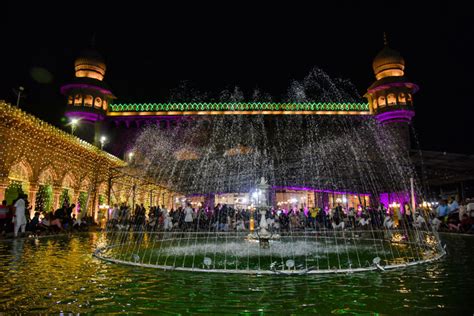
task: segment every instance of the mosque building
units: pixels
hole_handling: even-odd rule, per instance
[[[126,160],[132,155],[131,146],[126,140],[143,125],[155,125],[166,131],[182,124],[190,124],[194,121],[217,115],[262,115],[273,117],[282,115],[347,116],[375,116],[378,121],[398,136],[401,151],[408,153],[410,148],[409,126],[415,114],[413,103],[413,96],[419,88],[405,77],[405,61],[398,52],[390,48],[385,40],[385,45],[373,62],[373,69],[376,80],[368,89],[365,95],[368,103],[267,103],[263,102],[219,103],[164,103],[122,104],[114,102],[116,98],[104,81],[106,66],[102,57],[95,51],[87,50],[81,53],[75,62],[75,77],[73,81],[62,86],[60,91],[66,98],[66,116],[71,120],[79,120],[84,124],[89,124],[91,128],[81,128],[86,133],[80,136],[91,141],[99,147],[102,135],[111,135],[121,141],[111,141],[110,151]],[[359,204],[362,198],[364,204],[369,203],[367,194],[361,192],[357,195],[340,192],[331,196],[332,191],[322,188],[313,188],[310,194],[298,191],[295,183],[292,191],[286,187],[278,190],[276,200],[282,203],[282,200],[303,199],[314,205],[317,198],[326,201],[331,200],[329,204],[334,204],[336,200],[350,200],[351,206]],[[216,199],[222,203],[233,204],[233,201],[249,201],[249,194],[237,194],[226,192]],[[245,147],[229,149],[227,153],[236,152]]]
[[[6,143],[17,144],[19,148],[6,153],[6,148],[13,149],[17,145],[0,148],[6,158],[2,160],[0,178],[0,198],[13,199],[17,191],[28,192],[34,204],[44,204],[46,199],[49,208],[57,207],[66,200],[89,205],[91,210],[101,205],[123,202],[131,204],[165,205],[169,208],[175,207],[183,198],[198,204],[211,205],[221,203],[244,207],[248,205],[253,195],[248,189],[215,193],[190,194],[193,190],[182,192],[159,183],[153,183],[153,179],[139,179],[132,174],[119,174],[121,170],[131,163],[133,157],[132,146],[127,140],[144,125],[155,125],[165,133],[185,124],[193,124],[210,117],[243,115],[250,117],[262,116],[270,118],[286,116],[343,117],[374,118],[387,130],[395,136],[400,154],[412,156],[412,160],[421,164],[420,154],[410,149],[410,126],[415,115],[413,99],[419,87],[405,76],[405,62],[400,53],[390,48],[385,40],[385,45],[372,62],[375,81],[365,92],[366,102],[333,103],[329,102],[283,103],[267,102],[189,103],[165,103],[121,104],[104,80],[107,68],[103,58],[94,50],[84,50],[74,62],[74,77],[72,81],[63,85],[60,90],[66,101],[66,115],[73,125],[80,121],[81,127],[73,135],[69,135],[1,101],[0,109],[4,118],[0,130],[0,136]],[[318,183],[279,183],[277,179],[272,188],[271,202],[274,206],[293,203],[308,207],[318,205],[332,206],[340,201],[351,206],[374,204],[374,197],[356,186],[351,188],[327,187]],[[473,180],[466,177],[466,170],[472,170],[472,163],[466,166],[456,162],[464,157],[451,157],[440,162],[438,153],[424,152],[424,166],[429,174],[427,179],[436,185],[445,183],[447,178],[441,178],[438,171],[440,163],[447,168],[453,167],[451,183]],[[225,151],[224,155],[229,157],[252,152],[251,148],[239,145]],[[68,149],[73,156],[44,147],[40,144],[48,144]],[[180,152],[176,155],[181,160],[200,158],[192,152]],[[378,198],[388,204],[395,202],[392,196]],[[104,142],[108,142],[107,150],[112,154],[101,151]],[[35,152],[24,153],[22,148],[35,148]],[[91,203],[84,203],[87,197],[94,197]],[[54,152],[56,156],[46,155],[46,150]],[[408,201],[409,197],[397,198]]]

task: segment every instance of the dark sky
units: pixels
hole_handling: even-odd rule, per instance
[[[314,65],[322,68],[332,76],[351,79],[362,95],[375,79],[371,67],[372,60],[383,46],[383,31],[387,32],[390,46],[401,52],[406,62],[406,76],[422,88],[414,98],[416,111],[415,125],[421,148],[474,154],[473,95],[474,24],[467,8],[441,5],[434,0],[415,7],[416,1],[379,1],[371,3],[363,1],[331,1],[332,5],[304,6],[291,3],[243,6],[242,2],[207,5],[190,5],[179,2],[172,7],[153,2],[148,5],[105,6],[97,3],[76,2],[70,7],[60,7],[44,2],[33,4],[16,1],[7,5],[0,31],[2,42],[1,55],[0,98],[13,103],[17,100],[11,88],[25,86],[27,96],[20,107],[60,127],[66,104],[59,92],[60,86],[73,78],[73,61],[82,49],[88,47],[95,33],[95,47],[107,61],[106,81],[121,103],[134,102],[161,102],[166,100],[170,90],[182,80],[190,80],[203,90],[218,91],[228,86],[238,85],[249,94],[256,86],[277,96],[285,95],[290,79],[302,79]],[[52,75],[51,83],[38,83],[31,74],[35,67],[44,68]]]

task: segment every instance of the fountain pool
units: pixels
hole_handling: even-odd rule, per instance
[[[470,297],[474,287],[467,277],[472,274],[474,237],[459,235],[441,235],[442,242],[446,243],[448,255],[428,265],[419,265],[400,270],[322,275],[308,275],[292,277],[278,277],[251,275],[214,274],[168,271],[113,264],[94,258],[91,254],[96,248],[106,246],[106,235],[98,233],[87,233],[75,235],[0,241],[0,313],[118,313],[203,314],[316,314],[367,314],[470,315],[474,309],[474,304]]]

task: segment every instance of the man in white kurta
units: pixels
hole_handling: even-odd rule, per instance
[[[26,206],[25,197],[23,194],[15,203],[14,205],[15,209],[15,215],[13,219],[14,225],[14,237],[17,237],[19,229],[21,228],[22,235],[24,233],[25,233],[26,224],[27,222],[25,214],[25,210]]]

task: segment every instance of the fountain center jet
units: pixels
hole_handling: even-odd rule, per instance
[[[281,237],[277,234],[273,234],[267,220],[266,216],[267,212],[270,208],[267,204],[268,198],[269,185],[268,184],[264,177],[262,177],[260,182],[261,183],[257,184],[256,199],[255,203],[261,216],[260,215],[260,220],[259,225],[254,232],[249,234],[247,238],[251,240],[258,240],[260,247],[266,249],[270,248],[270,240],[278,239]]]

